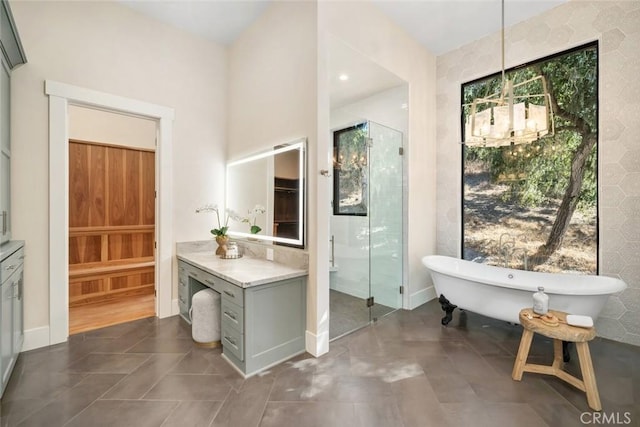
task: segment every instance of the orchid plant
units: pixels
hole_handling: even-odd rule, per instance
[[[233,211],[229,209],[226,210],[226,213],[223,224],[220,219],[219,209],[217,205],[206,204],[206,205],[196,209],[196,213],[207,212],[215,212],[217,220],[218,228],[215,228],[209,231],[215,236],[218,237],[226,237],[229,226],[228,225],[230,219],[240,220],[239,215]]]
[[[250,230],[251,234],[255,234],[259,233],[262,229],[257,224],[256,226],[257,215],[265,213],[266,211],[265,207],[261,205],[257,204],[254,208],[248,211],[249,217],[243,218],[242,221],[243,222],[250,224]]]

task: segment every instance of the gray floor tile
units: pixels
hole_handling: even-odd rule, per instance
[[[231,388],[220,375],[216,375],[169,374],[164,377],[143,396],[143,399],[150,400],[200,400],[223,401],[225,400]]]
[[[205,427],[210,426],[213,419],[219,411],[223,403],[219,401],[181,401],[178,405],[164,422],[161,427]],[[236,426],[247,425],[245,424],[236,424]]]
[[[71,372],[86,373],[118,373],[129,374],[150,358],[150,354],[128,354],[106,353],[94,353],[88,355],[69,366],[68,370]]]
[[[266,407],[259,427],[281,427],[285,426],[308,427],[352,427],[357,426],[354,405],[349,403],[325,402],[269,402]]]
[[[162,378],[166,375],[169,370],[178,363],[183,356],[182,354],[154,354],[133,372],[124,378],[103,396],[104,399],[140,399]]]
[[[178,404],[177,402],[167,401],[160,402],[125,400],[97,400],[71,420],[66,426],[69,427],[110,427],[119,426],[154,427],[163,425],[163,422],[167,419]],[[189,424],[183,424],[184,427]]]
[[[219,411],[211,425],[213,427],[257,426],[261,419],[264,412],[271,389],[274,380],[264,380],[260,378],[251,378],[243,385],[242,390],[238,391],[232,390]]]
[[[569,427],[583,425],[580,416],[594,413],[588,408],[585,393],[552,376],[525,373],[520,383],[510,378],[522,328],[471,313],[457,313],[447,328],[440,325],[441,309],[435,300],[414,310],[395,312],[373,324],[332,342],[328,353],[318,358],[305,353],[245,380],[222,356],[220,349],[202,349],[192,342],[189,325],[177,316],[165,319],[151,318],[73,336],[69,342],[20,354],[0,407],[0,426],[128,426],[226,426],[239,427],[268,426],[429,427],[504,426]],[[590,345],[604,413],[629,414],[632,426],[640,421],[640,348],[596,337]],[[535,335],[529,359],[531,363],[551,364],[553,351],[551,340]],[[580,376],[576,353],[566,370]]]
[[[90,374],[74,387],[64,391],[57,396],[51,402],[23,420],[19,425],[24,426],[61,426],[74,417],[91,404],[115,384],[125,376],[118,374]]]

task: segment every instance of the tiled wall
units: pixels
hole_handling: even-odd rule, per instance
[[[622,294],[611,297],[596,324],[600,336],[640,346],[640,226],[640,1],[587,1],[573,0],[537,17],[509,28],[505,32],[506,66],[510,67],[568,49],[595,40],[600,42],[599,146],[600,274],[622,278],[629,286]],[[459,257],[461,233],[460,190],[460,175],[461,171],[460,124],[460,84],[500,70],[500,38],[498,33],[437,58],[437,213],[437,253]]]

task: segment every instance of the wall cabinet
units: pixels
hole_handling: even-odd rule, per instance
[[[11,117],[10,74],[13,68],[27,61],[15,26],[8,2],[4,0],[0,3],[0,63],[0,244],[0,300],[0,367],[1,379],[0,397],[4,391],[23,344],[23,278],[24,242],[11,241],[11,136],[10,121]]]
[[[0,395],[4,392],[12,371],[22,347],[24,337],[23,328],[23,291],[24,285],[23,273],[24,253],[23,242],[14,242],[4,245],[15,251],[9,254],[3,252],[4,259],[0,263],[1,297],[0,312],[0,360],[1,384]]]
[[[3,0],[0,4],[0,48],[2,52],[0,70],[0,244],[9,241],[11,237],[11,208],[10,204],[11,198],[11,155],[10,108],[11,101],[10,92],[10,71],[16,66],[26,62],[26,58],[18,36],[8,2]]]
[[[306,276],[291,278],[243,288],[183,260],[178,260],[179,274],[179,299],[180,315],[190,324],[189,312],[192,297],[196,292],[207,287],[213,289],[221,294],[221,341],[224,357],[246,376],[251,375],[305,351],[304,339],[306,323]]]

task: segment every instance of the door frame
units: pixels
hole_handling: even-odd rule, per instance
[[[45,80],[45,94],[49,96],[49,345],[67,341],[69,328],[68,233],[69,226],[68,203],[69,162],[68,155],[68,104],[152,119],[157,122],[156,164],[156,251],[155,258],[156,314],[160,319],[173,315],[172,292],[173,241],[172,224],[172,139],[174,112],[171,108],[54,81]]]

